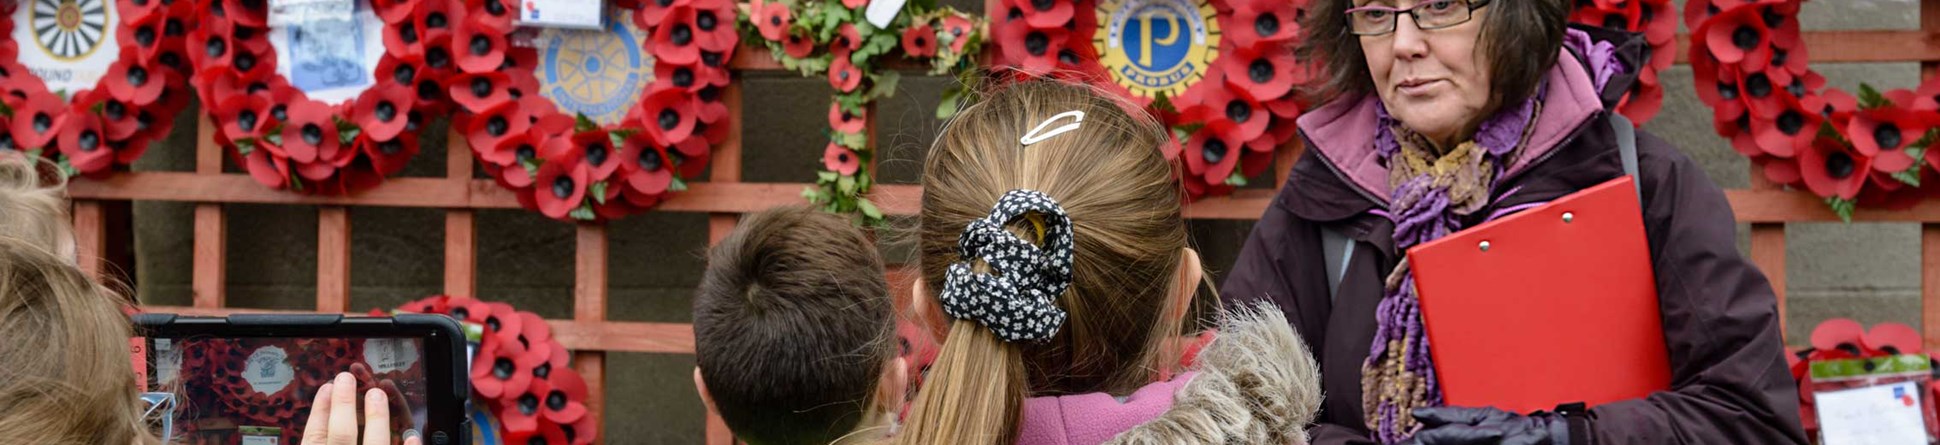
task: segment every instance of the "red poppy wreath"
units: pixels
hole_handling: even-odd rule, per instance
[[[12,37],[0,43],[0,112],[0,148],[23,150],[56,163],[68,175],[104,176],[140,157],[152,142],[168,134],[174,122],[173,116],[188,105],[187,82],[189,62],[183,51],[184,37],[196,11],[188,0],[19,0],[0,3],[0,33]]]
[[[740,41],[734,30],[735,10],[732,0],[618,0],[600,30],[545,30],[529,41],[507,42],[513,19],[497,2],[473,3],[457,34],[459,75],[450,82],[449,95],[461,108],[456,122],[483,168],[501,185],[515,192],[521,205],[555,219],[584,221],[617,219],[653,207],[705,171],[712,146],[727,136],[729,112],[719,96],[731,77],[726,65]]]
[[[191,79],[217,129],[214,139],[258,182],[269,187],[316,194],[344,194],[373,187],[400,171],[419,150],[419,126],[446,108],[443,82],[456,69],[451,44],[465,10],[457,0],[376,0],[358,3],[349,16],[312,19],[271,26],[267,0],[192,0],[198,11],[207,11],[189,34],[188,52],[196,73]]]
[[[1671,12],[1674,7],[1670,0],[1592,0],[1578,1],[1570,17],[1571,22],[1643,34],[1649,47],[1648,64],[1639,71],[1639,76],[1628,95],[1619,102],[1618,111],[1640,126],[1660,112],[1663,101],[1663,93],[1659,72],[1670,67],[1674,61],[1676,23]]]
[[[1940,79],[1929,79],[1915,90],[1897,89],[1881,93],[1862,83],[1858,96],[1833,88],[1824,88],[1825,78],[1810,69],[1797,18],[1802,0],[1707,0],[1687,3],[1684,20],[1692,30],[1691,64],[1698,98],[1713,109],[1714,129],[1762,170],[1764,177],[1777,184],[1804,188],[1823,198],[1834,212],[1847,221],[1855,207],[1904,209],[1933,194],[1934,188],[1920,185],[1936,179],[1935,165],[1940,153],[1928,148],[1940,132]]]
[[[1175,139],[1166,148],[1167,158],[1183,163],[1184,186],[1192,197],[1227,194],[1268,169],[1274,149],[1295,137],[1294,119],[1302,111],[1293,88],[1307,78],[1292,53],[1305,0],[1078,0],[1002,0],[1003,17],[993,19],[998,64],[1019,68],[1023,77],[1054,77],[1096,83],[1138,103],[1173,129]]]
[[[568,366],[569,352],[551,336],[549,325],[536,314],[517,310],[505,303],[485,302],[468,298],[437,295],[398,307],[399,312],[444,314],[470,326],[476,326],[479,334],[471,362],[471,377],[474,401],[481,401],[502,423],[503,444],[563,444],[582,445],[592,443],[601,431],[598,422],[585,405],[589,390],[580,375]]]

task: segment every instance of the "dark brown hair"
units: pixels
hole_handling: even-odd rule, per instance
[[[1475,11],[1477,18],[1485,17],[1478,47],[1492,80],[1490,110],[1503,103],[1518,103],[1532,94],[1555,63],[1562,46],[1570,6],[1566,0],[1495,0]],[[1305,33],[1296,51],[1297,58],[1310,66],[1316,81],[1304,87],[1302,93],[1317,106],[1341,98],[1354,98],[1374,93],[1374,85],[1358,36],[1352,34],[1346,10],[1354,6],[1354,0],[1318,0],[1306,12],[1301,25]]]
[[[694,300],[696,360],[708,391],[724,421],[740,440],[753,444],[826,444],[847,434],[863,419],[893,350],[892,304],[884,276],[884,264],[866,236],[844,218],[803,207],[788,207],[750,215],[710,252],[707,268]]]

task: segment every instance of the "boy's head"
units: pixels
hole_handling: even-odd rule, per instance
[[[693,321],[697,357],[696,384],[709,408],[717,412],[738,438],[751,444],[828,443],[849,434],[873,411],[893,411],[901,397],[901,367],[894,364],[893,311],[882,262],[870,241],[845,218],[801,206],[751,214],[709,253],[707,269],[695,297]]]

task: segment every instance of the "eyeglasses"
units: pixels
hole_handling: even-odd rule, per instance
[[[1384,35],[1395,31],[1399,17],[1404,14],[1412,15],[1417,29],[1430,30],[1455,26],[1469,21],[1473,15],[1473,10],[1487,5],[1492,0],[1428,0],[1409,8],[1399,8],[1369,5],[1349,9],[1344,13],[1348,15],[1351,34],[1365,36]]]
[[[173,422],[175,416],[176,400],[172,393],[154,392],[148,392],[140,394],[140,399],[146,406],[144,411],[143,418],[160,429],[161,443],[166,444],[172,442],[172,435],[174,431]]]

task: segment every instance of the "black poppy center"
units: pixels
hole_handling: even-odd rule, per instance
[[[412,82],[415,76],[415,67],[411,65],[399,65],[393,71],[393,77],[396,82],[402,84],[408,84]]]
[[[568,399],[564,393],[558,390],[553,390],[548,393],[545,401],[547,408],[554,411],[564,410],[567,407]]]
[[[677,127],[680,122],[680,116],[674,110],[668,109],[663,109],[657,116],[659,126],[664,130],[671,130]]]
[[[550,363],[543,363],[533,369],[533,375],[538,378],[545,379],[549,377],[550,369]]]
[[[437,82],[427,79],[418,83],[416,87],[417,97],[422,100],[428,101],[436,99],[442,90],[439,86]]]
[[[660,7],[666,7],[671,6],[674,0],[656,0],[656,5]]]
[[[1272,13],[1268,13],[1257,16],[1254,25],[1256,33],[1262,37],[1268,37],[1276,35],[1280,28],[1280,24],[1276,15]]]
[[[684,88],[693,85],[694,77],[692,70],[686,67],[679,67],[674,72],[672,76],[673,82],[676,86]]]
[[[691,28],[684,24],[676,24],[670,33],[672,43],[678,46],[685,46],[691,43],[693,37]]]
[[[489,14],[496,16],[503,15],[505,14],[506,10],[500,0],[487,0],[485,4],[485,8]]]
[[[450,60],[450,54],[445,48],[437,47],[426,49],[426,63],[433,68],[442,68],[448,65]]]
[[[643,149],[637,162],[640,167],[647,171],[657,171],[662,167],[664,160],[657,150],[647,149]]]
[[[1224,111],[1227,117],[1237,123],[1244,123],[1250,118],[1252,110],[1245,102],[1238,100],[1233,100],[1227,104]]]
[[[485,321],[485,325],[489,330],[494,332],[499,331],[502,327],[500,320],[495,316],[491,316],[493,317],[488,317]]]
[[[129,85],[139,87],[145,85],[149,78],[149,74],[145,68],[138,66],[128,68],[126,75],[126,79]]]
[[[221,38],[212,37],[205,43],[205,51],[208,57],[215,58],[222,57],[226,52],[226,42],[220,39]]]
[[[394,120],[397,116],[395,105],[388,101],[381,101],[375,106],[374,111],[375,117],[381,122],[389,122]]]
[[[472,94],[476,97],[482,98],[490,96],[492,91],[492,85],[490,79],[483,77],[475,77],[470,83],[470,89]]]
[[[718,24],[718,19],[713,11],[700,11],[696,17],[696,26],[703,31],[713,31]]]
[[[721,65],[722,55],[721,53],[708,51],[702,51],[701,54],[702,63],[710,67],[718,67]]]
[[[509,380],[516,371],[516,366],[512,360],[508,358],[497,358],[494,362],[493,371],[494,377],[500,380]]]
[[[1051,9],[1055,6],[1054,0],[1031,0],[1031,6],[1039,11],[1047,11]]]
[[[1030,55],[1035,56],[1041,56],[1048,50],[1049,42],[1048,36],[1041,32],[1033,31],[1027,35],[1025,40],[1026,48]]]
[[[1770,65],[1777,66],[1785,65],[1789,60],[1789,54],[1786,50],[1774,48],[1771,59]]]
[[[1776,28],[1782,24],[1784,19],[1784,16],[1772,8],[1766,7],[1761,12],[1761,18],[1768,28]]]
[[[445,28],[448,24],[448,17],[442,12],[432,12],[425,17],[425,24],[430,28]]]
[[[1790,135],[1797,135],[1803,128],[1805,121],[1804,116],[1800,113],[1794,110],[1786,110],[1777,117],[1776,122],[1778,128],[1783,134]]]
[[[1076,52],[1069,49],[1061,49],[1058,54],[1058,58],[1060,63],[1068,65],[1075,65],[1081,63]]]
[[[523,144],[515,150],[515,155],[518,161],[522,163],[533,159],[536,155],[536,148],[528,144]]]
[[[589,163],[594,166],[599,166],[604,164],[608,157],[609,151],[607,144],[603,143],[595,142],[586,146],[586,158]]]
[[[149,27],[143,27],[135,30],[134,37],[139,45],[145,47],[152,46],[155,40],[155,31]]]
[[[1834,151],[1826,158],[1824,167],[1827,174],[1836,179],[1842,179],[1847,178],[1854,174],[1856,169],[1856,164],[1853,158],[1843,151]]]
[[[484,36],[473,36],[470,41],[469,44],[471,54],[475,56],[482,56],[492,51],[490,39]]]
[[[256,65],[256,58],[253,54],[247,53],[235,55],[234,64],[237,69],[241,71],[251,71]]]
[[[419,38],[415,24],[411,23],[405,23],[399,26],[398,31],[400,40],[407,44],[414,44],[418,42]]]
[[[52,120],[51,116],[45,113],[36,113],[33,117],[33,129],[35,133],[43,133],[47,131],[51,128]]]
[[[563,199],[570,197],[573,191],[574,185],[572,178],[563,175],[556,178],[551,185],[552,191],[556,198]]]
[[[509,122],[502,116],[493,116],[487,121],[486,130],[491,136],[496,137],[502,136],[509,130]]]
[[[118,121],[123,119],[126,115],[126,107],[120,101],[107,101],[104,106],[104,111],[107,117],[111,120]]]
[[[1274,68],[1272,62],[1263,58],[1254,60],[1248,66],[1247,74],[1249,79],[1255,83],[1263,84],[1272,81],[1274,77]]]
[[[1734,100],[1738,98],[1739,92],[1737,85],[1723,82],[1720,82],[1716,84],[1718,92],[1723,99],[1728,100]]]
[[[538,398],[529,393],[520,396],[517,400],[518,410],[525,415],[532,415],[538,411],[540,402]]]
[[[287,106],[279,104],[271,108],[270,113],[272,118],[279,122],[283,122],[288,120],[287,110]]]
[[[312,123],[307,123],[300,130],[301,138],[305,143],[313,146],[320,145],[323,140],[323,134],[322,129],[319,125]]]
[[[469,318],[469,313],[468,309],[461,307],[458,308],[453,308],[450,312],[453,317],[457,319],[462,320]]]
[[[1216,139],[1212,139],[1205,143],[1202,150],[1202,155],[1207,164],[1219,164],[1227,154],[1229,148],[1222,140]]]
[[[1752,75],[1747,78],[1745,82],[1746,93],[1755,98],[1762,98],[1767,97],[1772,93],[1773,85],[1768,76],[1764,73],[1760,72]]]
[[[1742,50],[1749,51],[1756,47],[1761,39],[1760,33],[1755,29],[1748,25],[1741,25],[1732,32],[1732,41],[1734,46]]]
[[[1897,149],[1903,141],[1901,130],[1894,123],[1882,123],[1873,130],[1873,137],[1881,150],[1890,150]]]
[[[255,111],[251,110],[243,110],[237,117],[238,127],[244,131],[252,131],[258,122],[259,117]]]
[[[85,152],[90,152],[96,150],[99,146],[100,142],[99,135],[96,130],[84,130],[79,136],[77,141],[80,149]]]
[[[769,17],[769,22],[771,26],[781,26],[781,19],[779,15],[773,15]]]
[[[402,151],[403,145],[399,140],[394,138],[393,140],[385,141],[378,144],[379,151],[385,155],[395,155]]]

